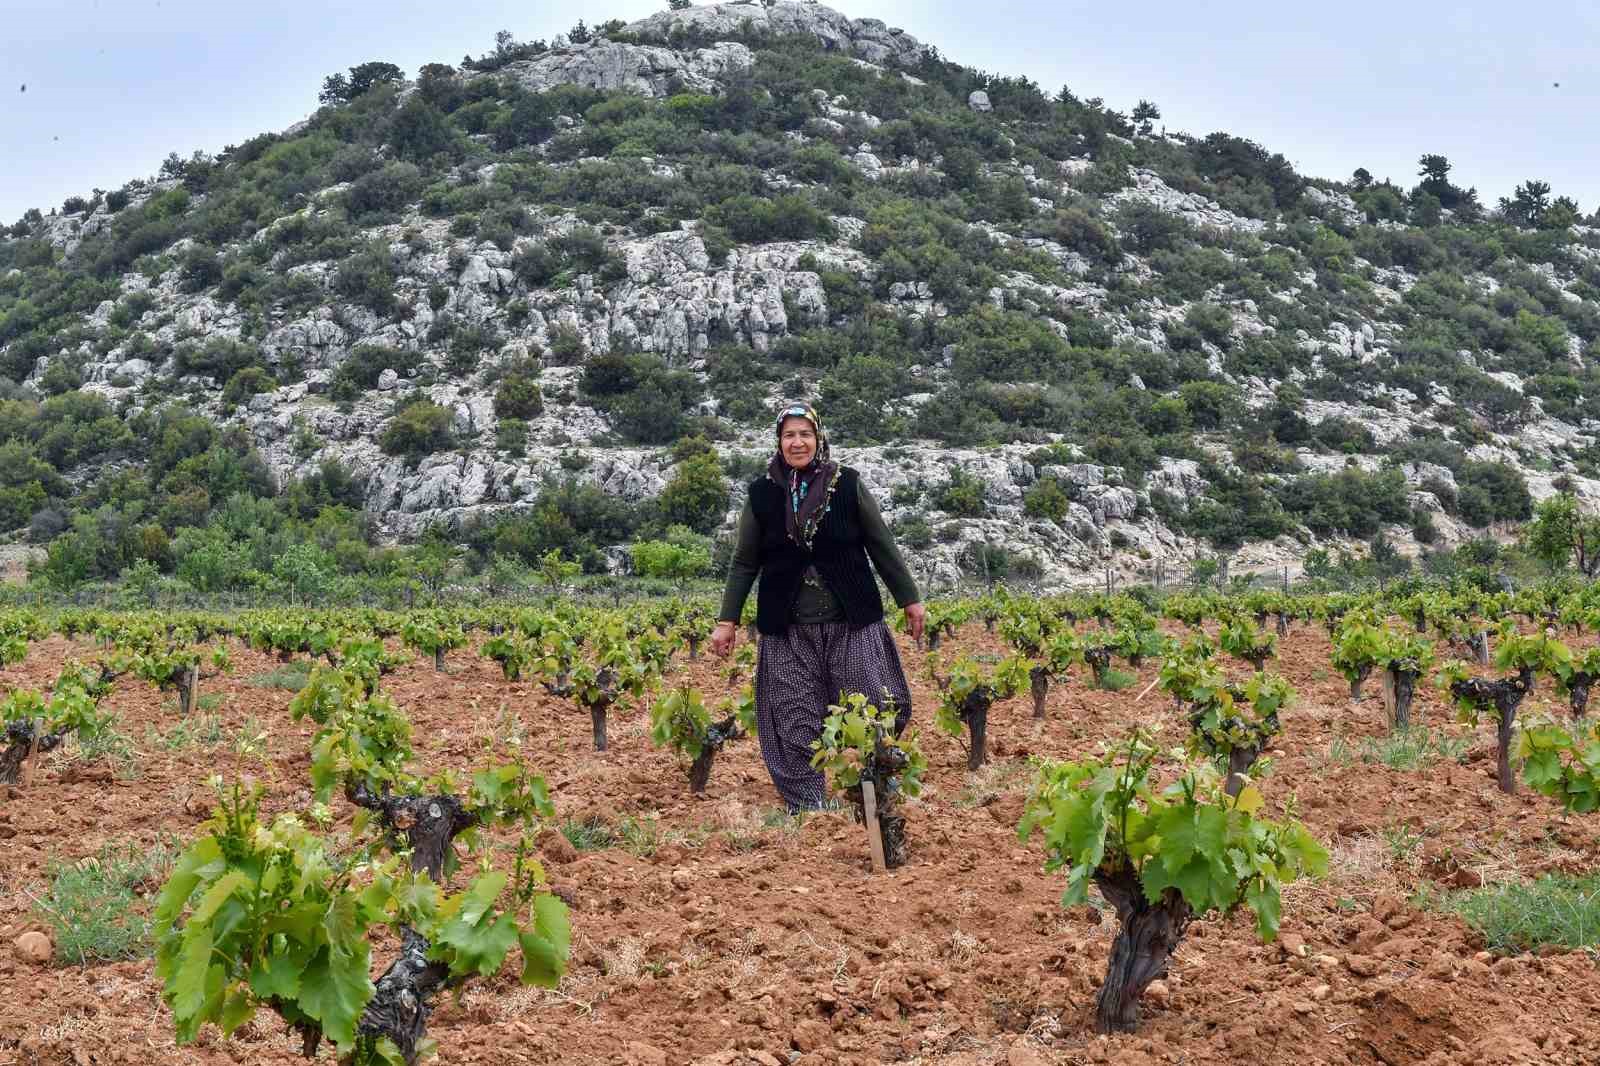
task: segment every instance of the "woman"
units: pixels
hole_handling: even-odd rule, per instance
[[[842,692],[861,693],[881,708],[894,707],[898,734],[911,717],[910,693],[868,559],[906,614],[912,637],[920,639],[925,615],[916,586],[871,495],[862,487],[857,471],[832,461],[816,410],[805,404],[784,407],[777,420],[778,447],[765,475],[750,484],[717,625],[710,644],[723,657],[732,650],[743,605],[759,574],[756,626],[761,635],[755,686],[758,731],[764,763],[791,811],[823,806],[826,783],[810,762],[828,705],[838,702]]]

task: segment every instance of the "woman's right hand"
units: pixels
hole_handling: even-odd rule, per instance
[[[712,633],[710,644],[712,651],[720,657],[727,657],[735,645],[737,626],[735,622],[723,620],[718,622]]]

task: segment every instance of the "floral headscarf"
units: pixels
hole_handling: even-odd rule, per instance
[[[827,512],[840,472],[840,465],[831,460],[829,445],[816,410],[808,404],[797,403],[784,406],[775,421],[775,432],[779,438],[778,448],[768,467],[768,477],[787,490],[789,505],[785,508],[787,532],[793,542],[809,550],[821,521]],[[793,417],[803,417],[812,423],[817,437],[817,450],[805,468],[792,468],[783,454],[781,439],[782,428],[785,420]]]

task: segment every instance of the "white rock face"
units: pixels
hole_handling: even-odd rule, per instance
[[[1108,198],[1111,203],[1142,202],[1179,216],[1194,225],[1218,228],[1259,235],[1269,225],[1264,220],[1244,218],[1226,210],[1214,202],[1197,194],[1179,192],[1166,185],[1159,175],[1147,169],[1129,167],[1133,186],[1119,190]]]
[[[621,275],[564,274],[558,287],[528,288],[512,268],[520,249],[583,225],[577,215],[530,202],[534,228],[507,252],[412,209],[360,236],[387,246],[396,274],[396,314],[379,316],[331,291],[338,262],[307,262],[286,271],[330,294],[329,304],[293,318],[269,310],[264,325],[215,293],[185,294],[174,269],[153,280],[133,272],[120,279],[120,296],[147,291],[155,302],[127,338],[110,333],[111,300],[84,315],[71,347],[39,357],[31,383],[64,357],[82,363],[87,390],[138,411],[142,384],[177,371],[167,354],[176,344],[227,336],[255,346],[286,384],[224,412],[218,382],[192,375],[176,384],[204,414],[246,429],[280,483],[334,459],[367,484],[366,503],[385,538],[411,538],[439,521],[448,527],[527,509],[544,485],[570,479],[632,503],[656,498],[674,474],[664,448],[616,447],[609,417],[584,401],[582,363],[599,352],[656,352],[675,369],[703,374],[713,345],[741,344],[763,353],[799,329],[829,324],[834,314],[819,274],[839,270],[872,289],[878,265],[855,246],[866,222],[836,215],[834,238],[738,246],[713,263],[697,222],[657,234],[602,226],[602,240],[624,266]],[[1120,469],[1072,460],[1036,465],[1034,444],[977,450],[905,440],[893,446],[839,449],[840,458],[860,469],[892,525],[915,520],[931,527],[933,542],[907,554],[920,581],[933,593],[970,576],[973,553],[986,544],[1038,565],[1044,588],[1099,585],[1108,569],[1127,578],[1208,551],[1155,518],[1151,495],[1164,492],[1181,508],[1197,504],[1210,488],[1195,460],[1166,459],[1137,486]],[[533,90],[569,83],[661,96],[675,84],[714,93],[753,62],[751,49],[734,41],[677,51],[665,42],[673,27],[704,31],[703,41],[741,26],[806,33],[886,77],[925,54],[919,42],[874,20],[853,20],[818,5],[782,2],[772,7],[724,3],[659,14],[628,27],[648,44],[601,41],[563,48],[499,71]],[[1118,343],[1160,352],[1190,304],[1112,300],[1099,266],[1055,240],[981,221],[971,224],[998,244],[1047,259],[1057,267],[1050,281],[1017,268],[1000,273],[986,295],[991,306],[1021,312],[1066,338],[1073,317],[1090,313]],[[937,180],[937,169],[917,159],[880,157],[865,132],[882,124],[860,101],[819,88],[809,97],[815,111],[791,141],[827,140],[867,179]],[[1291,338],[1312,361],[1381,358],[1401,328],[1383,316],[1418,279],[1403,269],[1357,264],[1372,277],[1379,307],[1374,320],[1322,323]],[[1448,388],[1432,382],[1425,397],[1379,385],[1357,402],[1307,401],[1305,419],[1350,418],[1383,442],[1445,430],[1434,418],[1452,403]],[[1546,472],[1529,474],[1530,491],[1542,499],[1600,432],[1600,419],[1573,425],[1540,416],[1471,455],[1516,463],[1535,455]],[[414,390],[448,409],[457,447],[412,463],[382,454],[375,442],[393,415],[397,393]],[[1106,204],[1145,202],[1200,226],[1252,233],[1273,244],[1273,224],[1234,215],[1209,199],[1172,190],[1154,172],[1136,170]],[[540,366],[544,411],[528,420],[520,456],[498,449],[494,370],[525,358]],[[338,369],[363,344],[382,344],[416,354],[415,372],[382,371],[371,393],[337,405],[326,395]],[[1040,167],[995,159],[991,175],[1021,174],[1036,210],[1047,213],[1084,195],[1069,185],[1091,162],[1071,158]],[[914,413],[948,385],[954,345],[911,365],[889,414]],[[936,321],[950,312],[928,280],[900,280],[875,295],[900,314]],[[979,519],[936,511],[934,495],[955,467],[979,479],[987,510]],[[1278,320],[1218,286],[1197,299],[1228,306],[1235,340],[1278,333]],[[104,210],[46,220],[45,239],[70,253],[112,218]],[[1294,565],[1306,547],[1288,537],[1248,547],[1232,559],[1233,571]],[[1025,515],[1023,497],[1042,477],[1060,481],[1073,502],[1059,523]],[[1439,511],[1433,488],[1455,485],[1447,468],[1413,462],[1403,468],[1417,506]],[[756,470],[769,454],[770,435],[758,427],[734,430],[718,449]],[[1205,345],[1212,372],[1241,386],[1252,409],[1271,404],[1280,381],[1227,375],[1222,349]],[[1320,455],[1305,449],[1299,456],[1307,472],[1381,468],[1380,455]],[[1305,192],[1311,213],[1331,221],[1356,222],[1354,200],[1312,187]],[[493,335],[474,368],[450,358],[450,333],[466,325]],[[741,399],[774,406],[791,384],[753,379]],[[1125,254],[1117,267],[1140,286],[1156,279],[1151,263]],[[318,216],[337,200],[338,188],[317,191],[295,214]],[[808,188],[798,175],[767,169],[762,177],[773,190]],[[1318,282],[1308,270],[1273,295],[1289,302]],[[1472,534],[1440,512],[1434,518],[1444,544]],[[1234,462],[1224,443],[1211,437],[1200,444],[1224,468]],[[556,358],[551,342],[570,329],[581,351]],[[1581,498],[1600,506],[1600,482],[1574,478]],[[463,183],[494,181],[492,164],[456,175]],[[633,164],[662,177],[677,176],[673,166],[645,158]],[[742,487],[730,481],[725,530],[742,502]],[[697,399],[694,414],[716,414],[730,397]],[[1560,289],[1572,281],[1551,266],[1531,265]],[[1569,357],[1581,367],[1587,352],[1575,336]],[[993,110],[986,92],[968,100],[975,111]],[[1484,274],[1473,281],[1485,292],[1498,282]],[[1511,389],[1523,388],[1516,376],[1495,371]],[[557,126],[574,129],[580,120],[560,115]],[[1600,256],[1574,243],[1574,257]],[[172,182],[139,192],[136,203]]]
[[[510,63],[494,74],[512,78],[529,91],[540,92],[562,84],[576,84],[607,91],[630,91],[653,97],[666,96],[674,81],[700,93],[718,90],[728,77],[748,69],[754,61],[749,48],[736,42],[721,42],[706,48],[681,52],[662,47],[598,41],[557,49],[533,59]]]
[[[1326,218],[1353,226],[1363,224],[1366,220],[1365,214],[1347,193],[1335,191],[1326,191],[1308,184],[1302,192],[1302,197]]]
[[[675,29],[715,36],[735,36],[746,22],[756,32],[811,35],[821,41],[826,49],[847,54],[876,65],[916,65],[927,48],[901,29],[888,27],[878,19],[852,19],[824,5],[781,0],[771,6],[724,3],[694,6],[677,11],[660,12],[626,26],[627,32],[649,40],[666,40]]]
[[[968,105],[973,111],[983,113],[992,112],[993,108],[988,94],[983,90],[974,90],[968,95]]]

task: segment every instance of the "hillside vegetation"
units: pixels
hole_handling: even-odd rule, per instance
[[[487,55],[414,73],[373,61],[328,78],[309,120],[209,156],[170,156],[159,177],[26,214],[0,242],[0,525],[44,550],[38,574],[61,588],[132,572],[203,592],[247,588],[306,596],[444,582],[457,564],[500,582],[558,551],[595,572],[627,565],[618,545],[657,540],[703,560],[765,458],[771,409],[784,396],[811,397],[934,586],[983,572],[1074,584],[1220,552],[1247,567],[1328,563],[1327,547],[1368,541],[1375,559],[1422,550],[1441,571],[1462,543],[1482,562],[1489,531],[1504,533],[1549,498],[1573,524],[1600,502],[1600,228],[1537,180],[1494,206],[1456,184],[1447,159],[1421,154],[1416,184],[1308,178],[1269,148],[1226,134],[1166,134],[1153,103],[1122,113],[1095,99],[961,66],[902,33],[810,3],[693,7],[532,43],[503,34]]]

